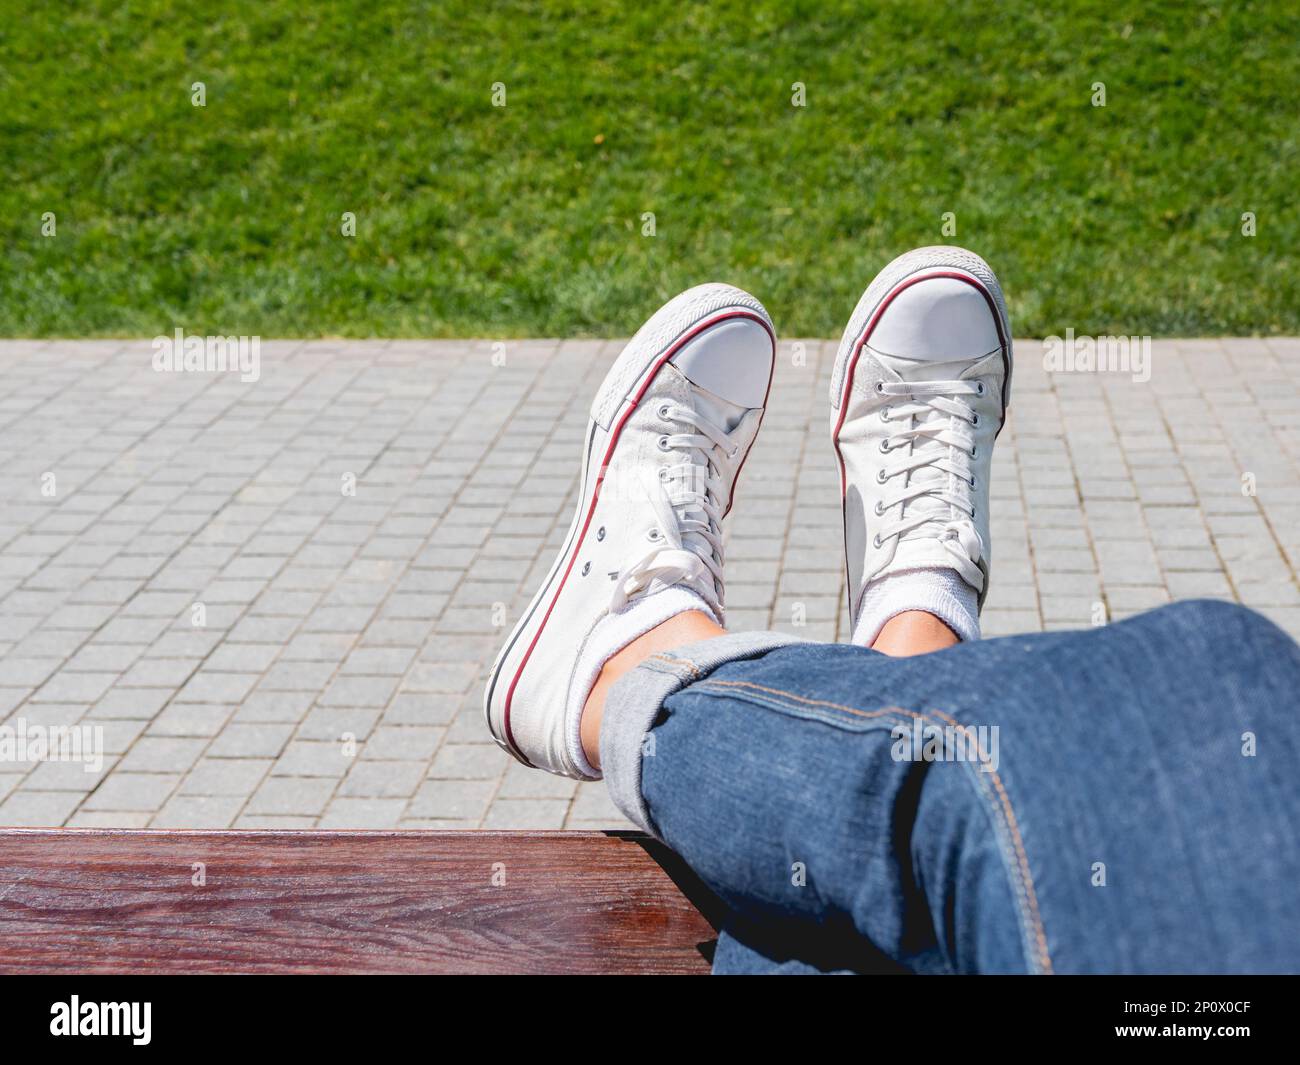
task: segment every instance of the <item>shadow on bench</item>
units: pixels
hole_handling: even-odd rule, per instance
[[[133,972],[708,973],[716,937],[718,903],[676,856],[649,837],[629,832],[561,832],[165,831],[0,829],[0,972]]]

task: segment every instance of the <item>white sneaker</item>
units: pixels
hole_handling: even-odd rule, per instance
[[[735,479],[760,428],[775,359],[775,333],[766,311],[754,297],[728,285],[708,284],[683,292],[658,311],[629,342],[608,373],[594,401],[586,437],[578,507],[564,545],[547,578],[500,651],[488,678],[484,704],[488,727],[499,744],[524,763],[575,778],[599,777],[583,755],[579,730],[582,708],[605,661],[635,638],[678,613],[694,608],[724,622],[722,519],[730,508]]]
[[[833,372],[830,394],[832,439],[840,464],[850,617],[856,629],[866,586],[880,577],[922,569],[950,568],[984,600],[988,586],[990,555],[988,484],[993,442],[1004,421],[1011,374],[1011,334],[1000,285],[984,260],[965,249],[940,246],[918,249],[895,259],[876,277],[861,298],[843,335]]]

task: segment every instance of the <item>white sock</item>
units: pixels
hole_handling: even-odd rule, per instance
[[[602,617],[588,635],[578,655],[570,684],[567,716],[569,753],[580,770],[592,779],[600,779],[601,773],[590,765],[582,748],[580,730],[582,710],[606,662],[640,636],[678,614],[694,610],[717,620],[712,610],[698,594],[682,586],[675,586],[632,600],[622,611]]]
[[[905,571],[874,580],[865,589],[851,640],[856,645],[868,647],[875,641],[884,625],[894,616],[909,611],[923,611],[937,616],[964,641],[980,639],[977,592],[954,570],[945,566]]]

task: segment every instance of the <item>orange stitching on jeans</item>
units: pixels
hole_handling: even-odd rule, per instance
[[[989,774],[1001,798],[1004,819],[1012,836],[1031,914],[1031,919],[1039,952],[1039,960],[1046,974],[1053,971],[1044,928],[1022,838],[1012,804],[997,772],[990,768]],[[928,720],[925,713],[898,708],[870,712],[828,701],[811,699],[781,690],[745,682],[709,679],[702,684],[746,688],[788,698],[809,705],[818,705],[838,709],[860,717],[871,718],[896,713],[911,715],[922,720]],[[933,710],[934,715],[950,723],[968,736],[972,734],[967,727],[943,711]],[[976,750],[984,760],[976,738]]]
[[[656,661],[671,666],[684,666],[697,678],[702,675],[700,669],[691,661],[669,655],[665,652],[661,652],[648,657],[643,664]]]

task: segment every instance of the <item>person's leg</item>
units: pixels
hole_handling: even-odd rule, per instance
[[[725,631],[713,618],[699,611],[687,611],[671,618],[630,643],[606,661],[584,705],[580,729],[582,744],[589,763],[595,768],[600,769],[599,736],[606,698],[614,683],[652,655],[678,647],[723,635]]]
[[[615,685],[607,702],[601,745],[607,780],[621,806],[678,851],[735,912],[728,952],[823,969],[876,967],[881,954],[911,968],[987,972],[1275,971],[1300,969],[1300,915],[1292,903],[1300,865],[1300,797],[1294,772],[1300,753],[1294,694],[1300,687],[1300,649],[1266,620],[1231,604],[1192,601],[1094,630],[970,642],[927,656],[894,658],[856,647],[804,644],[765,650],[743,633],[656,653]]]
[[[870,645],[872,649],[893,656],[908,656],[928,653],[946,648],[960,642],[957,634],[940,618],[927,612],[916,610],[909,610],[891,617],[882,627],[878,635]]]
[[[654,654],[726,634],[725,630],[706,614],[696,611],[689,611],[674,616],[631,642],[606,661],[584,705],[580,733],[584,750],[591,766],[600,769],[599,737],[605,702],[611,688],[622,677]],[[892,656],[906,656],[930,653],[957,644],[958,638],[942,620],[929,613],[910,611],[891,618],[883,627],[872,648]]]

